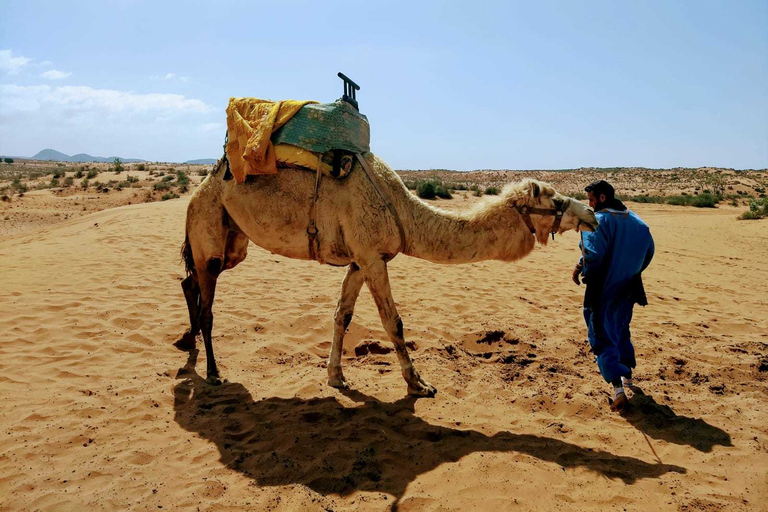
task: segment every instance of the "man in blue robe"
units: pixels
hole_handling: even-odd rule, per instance
[[[641,274],[652,260],[655,246],[647,224],[615,197],[614,189],[607,181],[601,180],[586,186],[590,205],[595,211],[600,226],[593,232],[582,232],[581,250],[582,256],[573,273],[573,280],[578,285],[580,274],[586,286],[583,314],[588,328],[588,339],[603,377],[614,389],[611,407],[612,411],[621,411],[626,407],[627,399],[624,389],[633,387],[632,370],[636,365],[635,356],[629,328],[635,303],[645,306],[647,302],[642,283]]]

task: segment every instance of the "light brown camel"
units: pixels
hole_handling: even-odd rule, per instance
[[[594,213],[583,203],[558,194],[547,184],[533,180],[508,185],[499,196],[488,198],[479,206],[467,212],[453,213],[434,208],[411,194],[393,170],[373,154],[366,154],[366,158],[382,191],[387,194],[402,227],[405,243],[402,248],[401,232],[397,221],[358,162],[349,176],[340,180],[327,178],[321,181],[317,198],[315,214],[320,249],[315,256],[319,262],[337,266],[348,266],[335,314],[334,335],[328,363],[329,386],[347,388],[341,367],[343,337],[352,317],[354,305],[364,281],[371,291],[385,330],[393,343],[410,395],[432,396],[437,390],[424,380],[413,366],[405,345],[402,322],[397,312],[390,288],[387,265],[399,252],[438,263],[466,263],[492,259],[507,261],[520,259],[533,251],[536,239],[544,245],[553,226],[558,233],[573,229],[592,230],[598,225]],[[190,315],[190,328],[176,344],[181,349],[194,349],[196,335],[202,330],[207,359],[207,380],[211,385],[220,383],[211,341],[213,299],[218,275],[245,260],[249,239],[266,250],[291,258],[311,259],[307,234],[308,220],[316,180],[315,173],[293,168],[281,169],[277,175],[254,176],[241,185],[228,178],[226,159],[222,159],[191,197],[187,210],[186,239],[181,251],[189,275],[182,283]],[[554,224],[556,209],[563,212],[559,227]],[[535,209],[525,215],[526,207]]]

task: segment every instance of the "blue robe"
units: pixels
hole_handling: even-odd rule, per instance
[[[588,329],[588,338],[602,375],[607,382],[618,382],[622,376],[629,377],[636,363],[629,327],[635,302],[645,305],[645,298],[640,275],[653,258],[655,246],[649,228],[641,218],[629,210],[621,211],[607,208],[595,213],[600,224],[596,232],[582,232],[582,278],[587,287],[585,295],[584,316]]]

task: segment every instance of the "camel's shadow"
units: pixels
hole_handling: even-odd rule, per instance
[[[635,387],[633,391],[634,395],[629,401],[630,408],[624,416],[626,420],[639,430],[652,438],[664,440],[671,443],[682,445],[689,445],[702,452],[711,452],[714,445],[733,446],[730,435],[721,429],[711,425],[699,418],[691,418],[677,415],[669,406],[659,404],[650,396]]]
[[[358,490],[385,492],[399,500],[410,482],[421,474],[432,470],[446,462],[454,462],[473,452],[518,452],[568,468],[580,467],[631,484],[640,479],[657,478],[669,472],[686,473],[686,468],[672,465],[650,463],[631,457],[619,456],[603,451],[584,448],[561,440],[533,435],[504,432],[489,436],[476,431],[455,429],[430,424],[413,414],[415,399],[408,397],[393,403],[385,403],[355,391],[344,392],[346,396],[363,405],[347,408],[334,398],[302,399],[271,398],[256,401],[240,383],[226,383],[217,387],[208,386],[194,369],[198,353],[195,349],[190,353],[187,365],[179,371],[177,378],[182,379],[175,387],[175,421],[185,429],[213,442],[219,450],[223,464],[252,478],[261,486],[303,484],[321,493],[345,495]]]

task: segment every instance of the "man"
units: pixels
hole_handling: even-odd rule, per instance
[[[599,180],[584,188],[588,195],[589,204],[595,211],[600,227],[594,232],[582,232],[581,250],[583,255],[573,272],[573,280],[578,286],[580,274],[586,286],[584,305],[584,316],[588,329],[588,339],[597,360],[598,367],[604,379],[613,386],[613,399],[610,410],[622,412],[628,403],[624,387],[633,387],[632,370],[636,366],[634,350],[629,329],[634,304],[647,305],[640,274],[649,264],[654,254],[654,243],[648,226],[633,212],[628,210],[621,201],[615,198],[614,188],[607,181]]]

